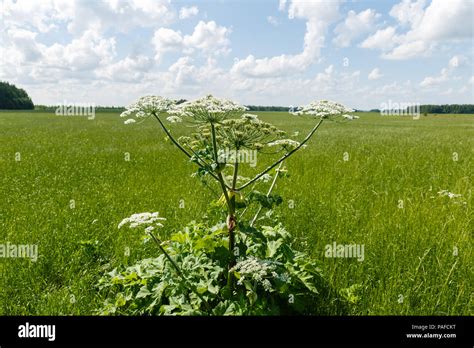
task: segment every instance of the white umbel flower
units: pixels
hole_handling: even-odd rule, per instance
[[[126,124],[132,124],[136,122],[135,119],[126,119],[128,120],[124,121],[124,124],[128,125]]]
[[[247,108],[230,100],[217,98],[211,95],[206,96],[192,101],[188,101],[175,106],[170,112],[179,116],[191,117],[195,122],[210,123],[217,123],[231,117],[240,112],[244,112]]]
[[[135,102],[126,107],[125,111],[121,113],[120,117],[127,117],[134,116],[137,118],[144,118],[149,116],[153,114],[158,114],[163,112],[167,112],[175,103],[173,100],[159,96],[146,96],[142,97]]]
[[[178,116],[170,116],[166,118],[167,120],[168,121],[172,123],[178,123],[182,122],[182,118]]]
[[[316,101],[302,107],[300,107],[298,111],[293,114],[302,115],[308,115],[322,118],[326,118],[332,116],[338,116],[353,112],[354,110],[346,107],[339,103],[326,100],[322,100],[320,101]]]
[[[300,142],[290,139],[278,139],[280,140],[276,140],[268,144],[268,146],[272,147],[275,146],[280,146],[288,150],[289,149],[293,149],[299,146],[300,146]]]
[[[252,280],[263,286],[266,291],[272,291],[273,289],[271,283],[268,278],[272,278],[275,269],[275,265],[268,261],[258,259],[252,256],[247,258],[239,261],[231,270],[238,273],[240,277],[237,284],[241,285],[247,279]]]
[[[124,219],[119,223],[118,227],[119,229],[128,224],[130,228],[145,227],[164,227],[159,221],[163,221],[167,219],[159,216],[159,212],[154,212],[152,213],[146,212],[134,214],[129,217]],[[151,231],[150,229],[146,231]]]

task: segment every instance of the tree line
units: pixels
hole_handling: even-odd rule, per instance
[[[424,105],[420,105],[420,113],[423,114],[474,114],[474,104],[447,104],[441,105],[428,104]],[[379,109],[371,109],[370,112],[375,112],[379,113],[382,111]],[[396,111],[398,111],[402,114],[407,109],[401,109]]]
[[[7,82],[0,81],[0,109],[26,109],[30,110],[34,109],[39,111],[48,112],[54,112],[58,106],[52,105],[34,105],[31,99],[28,95],[25,90]],[[427,104],[423,105],[420,105],[420,113],[425,114],[474,114],[474,104],[446,104],[442,105]],[[270,106],[246,105],[249,111],[259,111],[288,112],[291,110],[297,110],[297,106]],[[120,106],[95,106],[95,112],[121,112],[125,110],[125,108]],[[187,99],[178,99],[177,104],[183,103]],[[380,112],[380,109],[372,109],[371,112]],[[363,110],[355,110],[358,111],[365,111]]]
[[[474,104],[456,104],[434,105],[429,104],[427,105],[420,105],[420,112],[423,114],[474,114]]]

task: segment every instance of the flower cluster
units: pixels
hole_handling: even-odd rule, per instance
[[[179,116],[184,116],[189,117],[194,121],[200,123],[218,123],[239,113],[244,112],[247,108],[230,100],[217,98],[211,95],[204,96],[205,97],[191,101],[185,102],[174,107],[170,112]]]
[[[354,112],[354,110],[350,109],[339,103],[326,100],[320,100],[322,101],[313,102],[309,104],[299,108],[297,112],[292,113],[298,115],[309,115],[322,118],[327,118],[331,116],[338,116],[349,113]]]
[[[171,123],[178,123],[182,122],[182,118],[178,116],[170,116],[165,119]]]
[[[146,96],[142,97],[135,102],[126,107],[125,111],[121,113],[120,117],[128,117],[145,118],[153,114],[157,114],[168,111],[172,108],[175,103],[173,100],[159,96]],[[128,124],[135,122],[129,121],[134,119],[132,119],[128,119],[123,123]]]
[[[159,221],[167,220],[164,218],[159,216],[159,212],[154,212],[152,213],[146,212],[134,214],[129,217],[124,219],[119,223],[118,227],[119,229],[124,226],[128,224],[130,228],[142,227],[146,227],[146,231],[149,232],[153,231],[157,227],[164,227]]]
[[[251,256],[238,262],[231,270],[232,271],[238,273],[239,277],[238,284],[242,285],[245,280],[249,279],[261,284],[266,291],[272,291],[272,286],[268,278],[273,277],[275,266],[270,261],[261,260]]]
[[[268,144],[268,146],[272,147],[276,146],[280,146],[287,151],[291,150],[300,146],[300,143],[297,141],[290,139],[279,139]]]
[[[260,150],[267,144],[278,139],[285,134],[285,132],[268,123],[261,121],[256,117],[255,118],[246,116],[239,119],[229,119],[224,121],[216,127],[217,133],[223,140],[223,146],[237,149],[245,148],[249,149]]]

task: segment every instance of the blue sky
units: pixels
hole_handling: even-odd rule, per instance
[[[85,1],[77,0],[2,0],[0,78],[25,88],[37,104],[48,104],[84,102],[100,105],[126,105],[141,96],[151,94],[190,99],[210,93],[246,104],[273,105],[297,105],[320,99],[331,99],[359,109],[379,108],[382,103],[395,102],[444,103],[474,103],[473,52],[473,2],[469,0],[331,1],[267,0],[199,1],[125,0]]]

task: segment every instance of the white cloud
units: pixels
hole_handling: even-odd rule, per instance
[[[323,46],[325,41],[325,35],[328,25],[336,20],[339,14],[339,1],[325,1],[311,2],[303,0],[292,0],[288,9],[288,15],[289,19],[298,18],[306,19],[306,32],[304,38],[304,47],[301,53],[294,55],[290,55],[284,54],[272,57],[256,58],[252,55],[248,55],[245,59],[236,59],[232,68],[232,73],[243,76],[252,77],[275,77],[303,71],[310,65],[317,60],[320,54],[320,50]],[[284,10],[287,1],[280,1],[280,10]]]
[[[216,61],[212,58],[208,58],[206,65],[198,66],[194,64],[194,59],[188,56],[180,58],[173,64],[169,67],[169,77],[175,89],[179,88],[192,89],[199,89],[207,83],[219,79],[219,75],[223,77],[224,73],[221,69],[216,67]]]
[[[206,22],[200,21],[195,27],[193,33],[190,35],[182,35],[180,31],[176,31],[166,28],[161,28],[155,31],[152,41],[155,48],[156,54],[155,58],[158,60],[164,52],[176,50],[183,50],[187,55],[197,50],[199,50],[209,55],[225,54],[230,52],[230,41],[228,37],[230,33],[230,29],[216,24],[216,22],[212,21]]]
[[[152,43],[155,49],[156,54],[155,57],[156,60],[159,61],[164,53],[175,50],[181,49],[183,45],[183,38],[180,32],[167,28],[159,28],[154,34],[152,39]]]
[[[278,26],[279,22],[278,22],[277,18],[276,18],[272,16],[268,16],[267,18],[267,22],[274,26]]]
[[[96,32],[90,30],[83,33],[81,37],[72,40],[69,44],[63,45],[56,43],[44,49],[43,53],[44,61],[48,66],[65,68],[74,71],[89,70],[107,64],[111,63],[116,54],[116,42],[115,38],[103,38]]]
[[[56,28],[57,28],[56,23],[62,19],[71,18],[67,15],[69,12],[64,7],[55,6],[60,3],[50,1],[46,2],[36,1],[29,1],[21,0],[17,1],[11,0],[2,0],[2,24],[6,27],[16,27],[20,26],[26,29],[38,31],[44,33]]]
[[[287,1],[288,0],[279,0],[279,11],[284,11],[286,7]]]
[[[448,70],[444,67],[441,71],[440,75],[436,76],[429,76],[423,79],[423,80],[420,84],[421,87],[431,87],[442,83],[448,80]]]
[[[41,47],[36,41],[37,33],[25,29],[13,28],[7,29],[7,40],[12,44],[2,47],[2,60],[6,62],[11,62],[13,65],[15,62],[22,63],[31,63],[36,61],[42,56]]]
[[[341,24],[337,25],[334,31],[337,35],[332,41],[339,46],[344,47],[348,47],[353,40],[370,31],[375,27],[377,19],[381,16],[371,9],[367,9],[357,14],[356,12],[351,10],[347,15],[346,19]]]
[[[162,26],[171,23],[177,15],[167,0],[114,0],[94,1],[74,0],[46,0],[42,1],[28,0],[3,0],[3,19],[6,27],[19,26],[32,30],[37,30],[41,32],[48,32],[57,28],[62,24],[66,24],[69,32],[78,36],[88,30],[104,32],[108,29],[112,28],[117,31],[125,32],[134,27],[154,27],[158,21]]]
[[[398,27],[390,26],[367,38],[360,46],[366,48],[376,48],[382,50],[382,58],[400,60],[429,55],[438,44],[442,43],[457,42],[472,39],[473,31],[472,21],[473,5],[472,1],[458,0],[433,0],[425,9],[425,1],[421,0],[413,2],[409,0],[404,0],[391,8],[390,14],[399,22]],[[410,28],[404,33],[397,33],[397,28],[402,30],[406,27]]]
[[[1,63],[1,71],[9,71],[1,75],[6,76],[10,74],[19,79],[37,83],[44,81],[58,80],[70,78],[79,78],[86,79],[90,78],[93,70],[111,63],[116,55],[116,43],[115,38],[103,38],[98,33],[91,30],[86,31],[79,37],[66,44],[55,43],[49,46],[36,42],[37,34],[28,30],[11,28],[7,30],[3,51],[4,58]]]
[[[184,46],[190,50],[197,49],[215,54],[228,53],[230,50],[229,46],[230,44],[228,37],[231,31],[230,29],[223,26],[218,26],[215,21],[204,22],[200,21],[194,29],[192,35],[185,35],[183,39]]]
[[[199,10],[197,6],[192,6],[190,7],[181,7],[180,11],[179,12],[179,18],[182,19],[186,19],[195,16],[199,13]]]
[[[393,6],[389,13],[392,17],[396,18],[401,25],[417,26],[423,17],[424,13],[424,9],[426,2],[425,0],[411,1],[413,0],[403,0],[398,4]]]
[[[375,68],[369,73],[368,78],[370,80],[375,80],[379,79],[384,76],[380,73],[380,72],[379,68]]]
[[[438,76],[429,76],[424,78],[420,85],[422,87],[431,87],[442,84],[442,83],[450,80],[455,70],[462,66],[467,60],[467,58],[461,55],[456,55],[449,60],[447,68],[443,68]]]
[[[364,48],[375,49],[386,50],[391,49],[395,45],[397,41],[396,28],[390,26],[386,28],[379,30],[374,34],[365,39],[360,45],[360,46]]]
[[[415,41],[409,41],[401,44],[393,49],[391,52],[382,54],[382,58],[393,59],[407,59],[422,55],[426,55],[431,48],[426,41],[420,40]]]
[[[127,82],[137,82],[141,80],[145,77],[145,73],[148,72],[153,65],[153,60],[145,56],[141,55],[136,57],[127,57],[117,62],[98,69],[95,72],[97,77],[104,78],[109,80]]]

